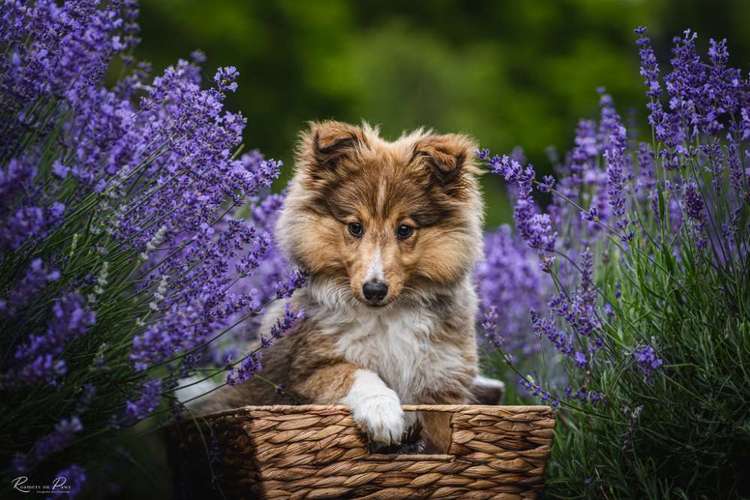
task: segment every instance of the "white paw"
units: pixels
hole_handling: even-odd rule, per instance
[[[379,394],[364,398],[352,407],[352,415],[355,421],[367,434],[372,443],[389,446],[400,444],[404,430],[404,413],[401,408],[399,399],[395,392],[390,390],[391,394]]]
[[[353,419],[368,436],[371,443],[379,445],[391,445],[400,444],[405,427],[404,414],[397,394],[385,385],[378,375],[368,370],[360,369],[355,372],[353,383],[347,396],[340,401],[351,408]]]

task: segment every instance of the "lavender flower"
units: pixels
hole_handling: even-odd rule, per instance
[[[87,475],[84,468],[76,464],[73,464],[57,472],[54,477],[56,479],[58,478],[63,479],[66,490],[60,492],[54,491],[55,497],[59,494],[64,494],[71,499],[75,498],[82,492],[87,480]],[[57,481],[53,481],[53,483],[57,483]]]
[[[237,367],[236,367],[227,374],[226,382],[230,385],[238,385],[245,382],[258,372],[262,370],[262,365],[259,353],[253,352],[244,357]]]
[[[547,338],[555,347],[558,351],[565,355],[573,358],[577,358],[572,339],[562,330],[556,327],[553,321],[547,318],[543,318],[534,310],[530,311],[532,327],[534,331],[538,336]]]
[[[38,297],[38,295],[48,284],[59,280],[60,276],[59,270],[47,266],[41,258],[34,258],[24,276],[9,293],[7,298],[0,299],[0,313],[10,317],[16,316],[17,312],[26,306],[33,300]]]
[[[640,69],[640,73],[643,78],[647,88],[646,95],[653,100],[658,100],[661,96],[660,73],[659,66],[655,54],[651,45],[650,40],[646,34],[646,28],[641,26],[635,29],[635,32],[638,36],[636,43],[639,49],[641,64]]]
[[[482,319],[481,324],[482,329],[485,334],[496,347],[499,348],[504,344],[504,340],[502,336],[498,334],[497,330],[499,317],[497,311],[497,307],[494,305],[489,305],[481,314]]]
[[[539,398],[542,402],[550,404],[554,408],[558,408],[560,405],[560,400],[551,393],[542,388],[531,376],[529,376],[520,378],[520,382],[523,388],[531,395]]]
[[[700,225],[705,224],[705,206],[702,195],[699,193],[697,183],[691,182],[684,187],[684,202],[685,210],[689,218]]]
[[[528,331],[528,309],[540,309],[544,303],[544,295],[551,286],[551,282],[536,263],[534,255],[524,241],[513,234],[510,227],[504,225],[493,232],[485,235],[485,259],[478,264],[475,275],[478,285],[483,321],[483,331],[490,341],[507,352],[524,356],[529,356],[540,351],[541,345]]]
[[[748,176],[743,165],[743,161],[741,155],[741,149],[738,145],[733,135],[730,135],[727,147],[727,158],[729,170],[729,175],[731,187],[738,198],[750,203],[750,189],[748,186]]]
[[[638,155],[637,154],[639,168],[638,177],[635,188],[641,200],[646,199],[656,186],[654,155],[650,145],[643,142],[639,144]]]
[[[138,399],[133,401],[127,400],[125,404],[125,414],[126,422],[134,423],[145,418],[155,411],[158,406],[161,399],[162,382],[161,379],[153,379],[146,382],[142,385],[141,393]]]
[[[278,339],[283,335],[288,332],[302,320],[305,316],[304,310],[300,309],[295,311],[289,303],[286,303],[283,317],[274,324],[269,333],[271,339]],[[261,339],[263,343],[268,343],[269,341],[267,337]]]
[[[235,92],[238,87],[236,80],[239,75],[239,71],[233,66],[227,66],[229,67],[219,68],[214,76],[214,80],[219,90],[223,92]]]
[[[283,335],[293,329],[304,317],[304,310],[294,310],[288,302],[285,306],[284,314],[272,327],[268,336],[261,337],[261,347],[267,348]],[[258,350],[250,353],[242,359],[238,366],[228,373],[226,381],[230,385],[235,385],[240,384],[248,380],[256,373],[262,370],[261,354]]]
[[[686,138],[684,130],[676,116],[665,111],[661,102],[662,92],[660,81],[660,70],[649,38],[644,27],[638,27],[635,32],[639,35],[636,43],[639,47],[641,63],[640,71],[647,88],[646,94],[649,98],[649,123],[654,131],[655,138],[669,147],[664,151],[663,156],[666,168],[676,168],[679,164],[679,158],[676,153],[685,151],[683,144]]]
[[[31,240],[43,238],[60,220],[65,208],[62,203],[56,202],[49,207],[25,206],[17,209],[8,216],[0,227],[0,248],[7,250],[17,250]]]
[[[708,244],[705,232],[706,226],[706,211],[703,197],[699,192],[697,184],[693,182],[689,182],[684,187],[683,206],[691,225],[690,229],[696,239],[696,246],[700,249],[705,248]]]
[[[40,0],[28,6],[23,2],[10,1],[5,3],[3,15],[0,21],[0,44],[11,47],[10,58],[0,61],[0,74],[4,74],[3,83],[8,93],[28,102],[43,95],[63,95],[75,101],[87,86],[100,82],[112,55],[124,51],[137,41],[134,37],[124,38],[118,34],[122,22],[116,7],[103,8],[92,1],[70,1],[61,7],[52,1]],[[27,41],[25,34],[49,34],[54,36],[36,36]],[[127,10],[134,7],[126,4],[126,15],[131,15]],[[126,27],[132,30],[132,23]]]
[[[76,338],[87,333],[89,329],[95,322],[95,313],[87,308],[82,297],[76,293],[68,293],[53,304],[52,311],[52,317],[48,325],[46,333],[37,335],[31,335],[26,343],[16,349],[14,358],[17,365],[13,370],[5,375],[6,379],[16,384],[30,384],[44,382],[51,384],[55,384],[59,378],[67,372],[67,366],[64,359],[60,357],[67,343]]]
[[[643,374],[646,379],[650,381],[654,374],[663,364],[663,360],[658,357],[653,347],[646,345],[641,345],[634,350],[632,354],[634,360],[637,366]]]
[[[512,191],[516,198],[514,206],[514,219],[521,237],[527,242],[530,247],[539,251],[549,253],[554,251],[557,234],[553,230],[550,215],[540,213],[531,195],[533,185],[535,178],[534,169],[530,166],[524,167],[516,160],[508,156],[495,156],[489,160],[489,165],[492,172],[503,176],[507,182],[511,183]]]
[[[83,430],[83,426],[79,418],[75,416],[70,418],[60,420],[55,426],[53,431],[41,437],[34,445],[30,453],[17,455],[14,460],[14,469],[18,472],[26,472],[34,466],[49,456],[61,451],[69,446],[77,434]]]
[[[603,92],[600,99],[601,113],[600,132],[602,136],[601,141],[603,145],[603,155],[607,165],[606,169],[607,175],[607,201],[612,209],[612,214],[618,231],[623,232],[628,224],[626,216],[625,182],[630,175],[628,169],[626,151],[626,130],[613,106],[611,97]],[[622,233],[620,238],[627,239]]]
[[[601,392],[582,388],[575,389],[570,386],[567,386],[564,391],[565,394],[568,399],[588,402],[595,405],[606,403],[606,395]]]
[[[538,187],[541,192],[549,192],[553,190],[555,186],[556,180],[553,176],[547,175],[539,183]]]

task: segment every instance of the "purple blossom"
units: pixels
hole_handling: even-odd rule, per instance
[[[658,357],[653,347],[648,345],[641,345],[634,350],[632,354],[634,360],[637,366],[647,379],[650,380],[654,374],[664,363],[662,359]]]
[[[163,262],[156,276],[169,274],[171,286],[178,290],[161,305],[162,317],[134,339],[131,358],[137,370],[145,370],[152,364],[161,362],[179,353],[200,347],[210,339],[233,324],[238,315],[244,316],[249,313],[260,314],[265,304],[272,298],[262,294],[243,280],[249,273],[258,270],[261,263],[267,262],[271,244],[268,233],[259,230],[250,222],[229,218],[225,224],[215,227],[203,224],[192,238],[175,242],[176,247],[184,246],[172,262]],[[289,293],[300,283],[298,278],[292,283],[287,282],[282,269],[278,274],[279,287],[286,287]],[[268,277],[270,270],[266,267],[260,275]],[[273,286],[274,282],[266,282],[266,286]],[[167,255],[174,252],[166,250]]]
[[[65,208],[62,203],[56,202],[49,207],[31,206],[20,207],[8,216],[0,227],[0,248],[16,251],[29,241],[42,239],[60,220]]]
[[[554,232],[551,220],[549,214],[529,214],[531,202],[527,200],[519,200],[516,204],[517,224],[519,231],[531,248],[548,252],[553,252],[554,250],[557,233]]]
[[[54,268],[49,268],[39,257],[32,260],[23,278],[9,292],[6,298],[0,299],[0,313],[10,317],[15,316],[19,310],[25,307],[34,300],[38,298],[38,294],[49,284],[59,280],[60,276],[60,271]]]
[[[52,483],[55,484],[62,482],[62,487],[66,489],[53,492],[55,497],[62,493],[71,499],[75,498],[82,492],[87,480],[87,475],[84,468],[76,464],[73,464],[57,472],[54,476],[55,479]]]
[[[570,399],[586,402],[596,405],[606,402],[606,395],[598,391],[590,390],[583,388],[574,389],[570,386],[567,386],[564,391],[567,398]]]
[[[583,220],[588,221],[593,223],[597,223],[600,221],[599,212],[597,207],[591,207],[587,210],[582,211],[580,215]]]
[[[259,352],[252,352],[244,357],[239,364],[231,371],[227,375],[226,382],[230,385],[238,385],[244,383],[257,373],[262,370],[261,356]]]
[[[135,400],[127,400],[125,403],[125,416],[126,422],[135,423],[147,417],[157,409],[161,399],[162,379],[150,379],[142,385],[141,392],[139,398]]]
[[[499,316],[497,312],[497,307],[494,305],[490,305],[484,309],[481,315],[482,320],[481,325],[483,331],[497,348],[501,348],[504,343],[504,339],[497,332]]]
[[[555,186],[556,180],[553,176],[547,175],[539,183],[538,187],[541,192],[549,192],[553,190]]]
[[[200,50],[195,50],[190,53],[190,58],[193,63],[197,65],[204,64],[207,60],[207,58],[204,52]]]
[[[78,293],[68,293],[54,303],[52,307],[52,316],[47,326],[46,332],[42,334],[33,334],[28,337],[28,341],[17,348],[14,355],[16,367],[3,376],[12,384],[31,384],[43,382],[55,384],[60,376],[64,375],[67,371],[67,366],[65,360],[61,356],[67,344],[76,338],[85,334],[95,322],[95,313],[87,308],[83,299]]]
[[[475,274],[481,303],[482,331],[492,343],[506,351],[526,357],[540,351],[541,345],[528,331],[528,309],[540,309],[544,304],[544,296],[552,284],[548,276],[542,272],[536,262],[536,258],[524,241],[512,233],[511,228],[504,225],[493,232],[485,234],[485,259],[478,264]]]
[[[268,188],[278,174],[282,163],[266,159],[255,151],[233,160],[228,152],[239,147],[244,120],[241,116],[222,111],[223,95],[214,89],[202,90],[199,86],[199,68],[183,61],[155,80],[148,95],[123,131],[124,135],[112,146],[135,166],[159,144],[171,144],[167,152],[150,163],[148,167],[155,180],[153,186],[131,200],[118,212],[117,237],[136,245],[149,264],[147,284],[155,284],[167,279],[174,292],[152,305],[163,314],[134,340],[131,358],[137,369],[142,370],[184,351],[200,347],[210,338],[229,326],[237,313],[260,312],[263,302],[253,290],[243,290],[240,277],[256,272],[267,258],[272,245],[268,233],[224,208],[227,197],[238,207],[242,200]],[[141,138],[145,136],[155,145],[144,148]],[[195,169],[195,164],[212,168]],[[108,189],[117,194],[117,185]]]
[[[748,188],[748,176],[743,165],[743,160],[741,156],[741,150],[733,136],[730,135],[727,147],[727,163],[728,161],[730,183],[732,188],[739,199],[744,199],[746,203],[750,203],[750,188]]]
[[[531,395],[539,398],[542,402],[550,404],[554,408],[558,408],[560,405],[560,400],[551,393],[542,388],[542,386],[536,382],[530,377],[525,378],[521,376],[520,380],[521,386]]]
[[[638,160],[638,177],[635,188],[641,200],[647,198],[649,194],[653,191],[656,186],[656,176],[653,151],[648,143],[642,142],[639,146],[637,158]]]
[[[551,311],[566,322],[576,334],[585,337],[590,337],[599,327],[599,319],[597,314],[596,289],[593,279],[593,257],[590,250],[586,249],[581,253],[579,266],[580,272],[579,286],[576,290],[568,294],[561,293],[554,296],[549,300],[548,305]],[[600,340],[597,336],[594,345],[598,347]]]
[[[50,0],[40,0],[31,5],[15,1],[5,2],[3,15],[0,19],[0,43],[12,49],[10,60],[0,59],[0,74],[4,74],[3,85],[9,94],[29,102],[40,96],[51,95],[64,96],[74,101],[85,88],[100,82],[112,56],[127,49],[137,41],[133,36],[133,23],[124,26],[128,36],[123,36],[120,32],[123,28],[122,13],[126,17],[133,17],[129,9],[135,8],[130,2],[124,3],[124,11],[118,12],[117,6],[103,7],[92,1],[70,1],[61,6]],[[25,38],[29,34],[52,34],[55,36],[37,36]]]
[[[576,358],[576,353],[573,347],[573,341],[570,336],[556,326],[554,322],[550,319],[541,317],[535,310],[530,311],[532,327],[534,331],[538,336],[547,338],[555,347],[558,351],[564,355],[572,358]]]
[[[611,96],[603,93],[600,98],[601,113],[600,130],[601,137],[600,141],[603,145],[603,156],[606,163],[607,183],[607,202],[611,207],[616,229],[621,232],[625,230],[628,224],[626,213],[625,182],[629,178],[628,163],[626,152],[627,141],[626,130],[613,106]]]
[[[644,27],[635,29],[638,36],[636,43],[639,48],[641,63],[640,71],[647,88],[649,116],[649,122],[654,132],[656,139],[668,146],[668,150],[664,151],[663,156],[666,168],[676,168],[679,164],[679,159],[676,155],[677,150],[684,150],[682,145],[685,140],[685,134],[676,116],[664,110],[662,103],[662,87],[660,83],[660,70],[649,38]]]
[[[287,302],[285,308],[283,317],[276,322],[272,327],[270,331],[270,338],[278,339],[283,335],[291,330],[295,326],[300,323],[305,316],[304,310],[300,309],[296,310]],[[265,339],[261,339],[263,343]]]
[[[750,139],[750,109],[744,107],[741,111],[741,116],[740,135],[743,141],[744,140]]]
[[[516,160],[508,156],[493,156],[489,161],[489,167],[492,172],[503,176],[511,185],[511,191],[515,197],[514,212],[514,219],[520,235],[530,247],[539,251],[550,253],[554,251],[557,234],[553,229],[551,219],[548,214],[541,213],[531,195],[535,176],[534,169],[530,166],[524,167]]]
[[[692,223],[690,228],[693,235],[695,236],[696,246],[701,249],[706,247],[708,243],[705,232],[706,226],[706,211],[704,199],[695,182],[689,182],[684,187],[683,204],[684,210],[687,215],[689,221]]]
[[[580,368],[583,368],[587,366],[588,362],[588,360],[586,356],[583,352],[577,351],[576,350],[573,357],[577,366]]]
[[[294,310],[288,302],[285,307],[283,316],[277,320],[271,329],[268,335],[260,338],[262,347],[267,348],[286,333],[292,330],[304,317],[304,310]],[[245,356],[235,368],[227,374],[227,383],[230,385],[235,385],[243,383],[248,380],[256,373],[262,370],[261,355],[261,351],[254,351]]]
[[[59,452],[70,446],[76,435],[83,430],[83,426],[80,420],[77,416],[62,419],[55,425],[54,430],[38,439],[28,453],[17,455],[14,459],[14,469],[18,472],[26,472],[49,456]]]
[[[639,49],[641,64],[640,69],[640,73],[643,78],[647,88],[646,95],[653,100],[661,97],[660,73],[659,66],[649,38],[646,34],[646,28],[641,26],[635,29],[635,32],[638,36],[636,43]]]
[[[667,209],[668,211],[668,217],[671,229],[673,233],[678,233],[683,225],[683,217],[681,205],[679,200],[673,196],[670,197]]]
[[[566,191],[565,195],[574,196],[578,194],[575,189],[579,187],[584,180],[585,174],[591,170],[593,166],[593,162],[599,152],[599,147],[595,130],[596,125],[594,121],[590,120],[581,120],[578,124],[574,141],[575,145],[568,158],[569,163],[568,167],[569,171],[568,182],[568,187],[571,191]]]
[[[276,297],[281,299],[290,297],[296,289],[301,287],[306,283],[307,275],[304,271],[297,269],[291,271],[285,280],[275,283],[274,286]]]
[[[232,66],[224,67],[218,69],[214,77],[214,81],[221,92],[235,92],[238,87],[236,80],[239,76],[239,72],[236,67]]]
[[[0,167],[0,196],[4,201],[10,198],[18,192],[30,188],[30,183],[37,174],[36,168],[26,159],[11,158],[6,167]],[[0,205],[4,214],[7,210],[7,202]]]
[[[552,204],[547,208],[555,228],[564,228],[573,235],[583,239],[595,236],[604,227],[599,223],[607,220],[610,208],[606,192],[607,174],[598,168],[597,156],[601,153],[596,122],[589,120],[581,120],[578,125],[575,138],[575,146],[562,163],[555,166],[558,178],[556,191],[552,198]],[[572,204],[574,203],[584,209],[585,213],[580,213]]]
[[[699,192],[697,184],[694,182],[690,182],[685,185],[684,192],[684,204],[686,213],[691,220],[701,225],[705,223],[705,206],[702,195]]]

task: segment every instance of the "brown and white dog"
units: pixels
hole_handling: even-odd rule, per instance
[[[401,403],[435,404],[498,401],[504,384],[479,376],[475,326],[477,299],[472,282],[472,271],[482,252],[483,205],[477,177],[481,173],[474,160],[475,143],[466,135],[437,135],[420,129],[391,143],[381,138],[377,129],[329,121],[314,123],[303,133],[298,147],[295,172],[275,235],[290,259],[309,273],[309,285],[295,292],[291,300],[294,307],[305,310],[304,321],[264,353],[262,376],[239,386],[223,388],[202,406],[208,411],[251,404],[289,403],[288,395],[273,388],[267,381],[280,385],[303,402],[348,405],[356,422],[367,432],[371,441],[381,445],[397,445],[416,418],[403,414]],[[434,446],[445,449],[449,437],[448,423],[426,412],[418,417],[425,434]],[[268,331],[284,310],[281,303],[267,313],[260,331]]]

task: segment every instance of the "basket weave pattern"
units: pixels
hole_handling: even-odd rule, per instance
[[[386,455],[370,453],[364,436],[353,421],[348,408],[339,406],[302,405],[298,406],[252,406],[215,414],[205,418],[200,426],[185,422],[172,434],[174,454],[182,463],[183,492],[190,491],[197,497],[205,495],[197,492],[211,480],[200,477],[198,456],[206,456],[206,450],[218,446],[211,462],[215,483],[227,498],[478,498],[522,499],[535,498],[542,487],[545,464],[549,455],[553,433],[554,417],[550,407],[541,406],[403,405],[405,411],[447,412],[451,414],[452,441],[447,455]]]

